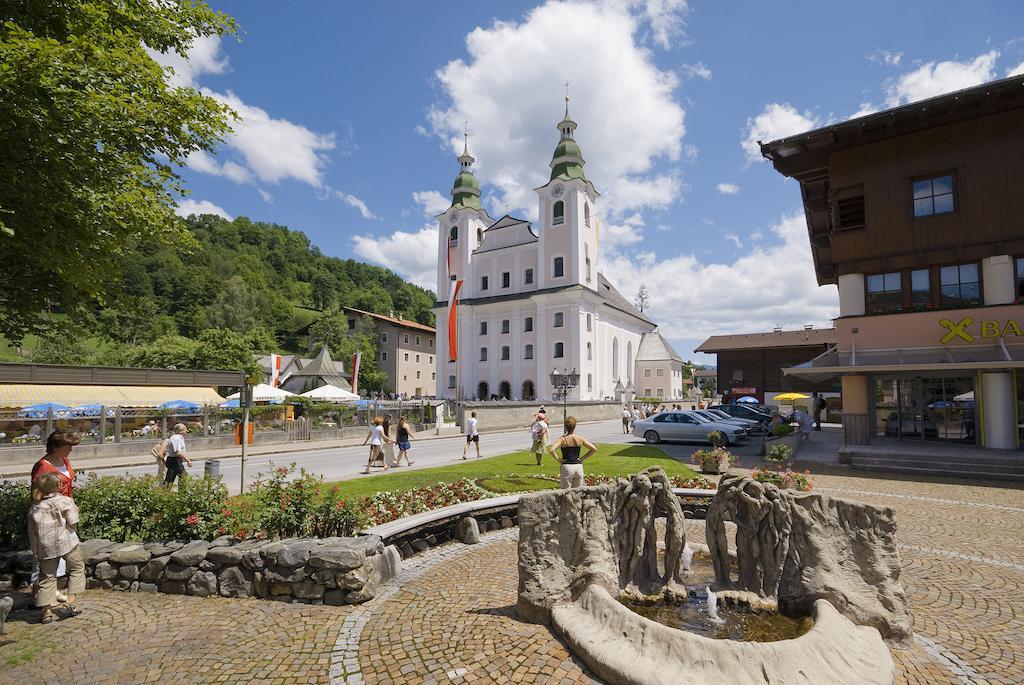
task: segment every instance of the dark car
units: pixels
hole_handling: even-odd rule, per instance
[[[759,405],[739,404],[726,404],[722,405],[714,405],[708,408],[722,411],[734,417],[756,421],[759,423],[766,424],[770,421],[771,415]]]

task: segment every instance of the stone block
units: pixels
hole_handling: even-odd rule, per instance
[[[110,540],[98,538],[82,541],[80,546],[83,557],[87,562],[95,555],[99,552],[108,548],[115,544]]]
[[[292,592],[297,598],[310,600],[313,599],[320,599],[324,596],[325,586],[316,583],[306,582],[300,582],[292,584]]]
[[[237,538],[231,535],[223,535],[211,541],[210,546],[212,548],[228,547],[238,543]]]
[[[403,541],[399,548],[398,547],[400,554],[404,560],[415,555],[416,552],[408,541]]]
[[[159,589],[161,593],[168,594],[186,594],[186,582],[182,580],[165,580],[159,584]]]
[[[213,571],[217,569],[217,565],[212,562],[208,560],[204,559],[197,565],[197,569],[204,571]]]
[[[184,546],[185,543],[173,541],[167,541],[165,542],[153,542],[144,544],[144,548],[151,553],[152,557],[157,557],[169,555]]]
[[[140,574],[140,566],[136,564],[126,564],[121,566],[118,570],[121,577],[132,581],[137,580]]]
[[[492,531],[500,529],[500,523],[495,518],[491,518],[486,520],[486,531]]]
[[[104,561],[97,564],[93,572],[93,577],[99,580],[112,580],[118,576],[118,567],[106,561]]]
[[[337,587],[350,591],[362,589],[368,578],[371,570],[368,563],[357,569],[337,573],[336,580]]]
[[[148,563],[144,565],[139,573],[139,579],[145,581],[155,581],[159,579],[165,568],[168,564],[170,559],[169,555],[153,557]]]
[[[465,544],[478,544],[480,541],[480,533],[478,523],[472,516],[465,516],[458,522],[458,538]]]
[[[504,529],[513,527],[514,524],[512,518],[508,516],[501,516],[499,520],[499,524],[500,528]]]
[[[335,543],[328,546],[321,546],[314,549],[308,556],[309,565],[318,568],[325,568],[339,570],[348,570],[360,567],[367,556],[365,544],[352,540]]]
[[[4,592],[11,591],[13,587],[13,582],[10,580],[0,580],[0,592]]]
[[[207,554],[206,560],[214,564],[223,565],[237,565],[241,563],[243,556],[245,550],[240,550],[235,547],[220,546],[211,548]]]
[[[133,581],[125,579],[119,579],[112,582],[112,589],[120,591],[129,591]]]
[[[188,594],[196,596],[205,597],[210,595],[217,594],[217,576],[213,573],[209,571],[198,571],[189,578],[187,585]]]
[[[108,561],[121,564],[143,564],[149,561],[152,555],[151,552],[144,549],[142,544],[138,544],[118,549],[110,554]]]
[[[257,597],[264,598],[268,597],[270,594],[269,584],[262,572],[256,571],[253,575],[253,589],[254,593]]]
[[[438,542],[437,537],[432,534],[428,534],[423,538],[426,543],[432,547],[437,546]]]
[[[137,591],[140,592],[151,593],[155,593],[158,591],[158,587],[156,583],[142,582],[137,582]]]
[[[8,595],[4,597],[0,597],[0,634],[5,634],[5,622],[12,610],[14,605],[14,599]]]
[[[336,577],[339,573],[331,569],[319,569],[313,576],[316,582],[325,586],[325,587],[333,589],[338,587]]]
[[[18,571],[22,571],[31,572],[34,566],[35,560],[34,554],[30,551],[20,551],[14,553],[11,557],[11,563],[13,568]]]
[[[5,574],[11,572],[13,567],[12,553],[0,553],[0,574]]]
[[[163,572],[163,579],[173,581],[187,581],[198,569],[194,566],[186,566],[175,563],[172,556],[172,561],[167,564]]]
[[[345,604],[345,597],[347,593],[343,590],[337,589],[331,589],[324,592],[323,602],[325,605],[338,606]]]
[[[276,568],[265,570],[264,574],[268,581],[275,582],[289,583],[300,582],[307,578],[307,571],[305,566],[289,570]]]
[[[292,584],[283,582],[271,582],[269,586],[269,596],[291,596],[292,592]]]
[[[241,598],[248,597],[253,593],[253,586],[252,573],[236,566],[231,566],[222,570],[218,578],[218,590],[221,595],[227,597],[237,597]]]
[[[381,582],[389,580],[397,576],[401,569],[401,557],[396,547],[392,545],[389,545],[382,550],[380,556],[380,570]]]
[[[170,558],[172,563],[181,566],[195,566],[205,559],[210,543],[200,540],[196,540],[185,545],[171,554]]]
[[[416,539],[411,544],[412,548],[415,552],[420,553],[428,550],[431,546],[423,539]]]
[[[278,553],[285,548],[299,539],[296,538],[288,538],[272,542],[260,548],[260,552],[265,562],[271,565],[276,564]]]

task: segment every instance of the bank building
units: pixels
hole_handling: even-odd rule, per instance
[[[474,174],[467,144],[458,160],[461,167],[453,186],[451,207],[438,216],[439,232],[437,282],[437,393],[438,398],[550,400],[554,393],[549,373],[576,370],[580,381],[568,397],[577,401],[610,399],[633,387],[637,354],[644,334],[656,334],[656,324],[631,304],[600,271],[598,208],[600,195],[585,174],[583,153],[573,137],[577,124],[570,118],[567,99],[564,119],[558,123],[559,139],[551,159],[549,181],[537,189],[538,225],[507,215],[495,220],[481,207],[479,183]],[[458,284],[454,325],[449,327],[453,284]],[[682,373],[667,361],[664,374]],[[675,394],[666,378],[665,398]]]

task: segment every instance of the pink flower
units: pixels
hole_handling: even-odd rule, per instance
[[[186,517],[185,521],[187,525],[198,526],[200,522],[200,518],[196,512]]]

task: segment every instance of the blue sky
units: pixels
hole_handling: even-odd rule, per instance
[[[1024,5],[1005,2],[861,2],[854,7],[818,2],[686,2],[682,0],[608,0],[603,2],[495,3],[291,3],[212,1],[239,21],[239,39],[202,40],[183,58],[158,56],[176,69],[171,80],[216,94],[242,115],[242,122],[216,155],[195,157],[183,173],[192,192],[179,211],[208,211],[278,223],[306,232],[324,253],[382,264],[429,288],[433,283],[436,236],[433,215],[442,210],[458,167],[455,157],[467,119],[485,206],[495,218],[506,212],[534,219],[534,187],[545,180],[563,106],[564,81],[570,81],[571,108],[589,177],[601,192],[601,268],[627,297],[643,282],[652,295],[651,314],[684,358],[710,360],[691,351],[706,335],[826,324],[838,312],[835,288],[815,286],[797,187],[759,160],[753,143],[1024,71]]]

